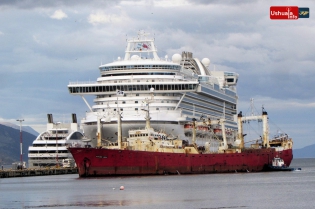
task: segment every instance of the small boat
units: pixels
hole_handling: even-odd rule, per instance
[[[286,164],[285,164],[283,159],[279,157],[274,157],[272,161],[272,164],[269,164],[267,169],[265,170],[272,171],[292,171],[296,169],[293,168],[289,168],[291,167],[286,166]],[[301,170],[300,167],[299,170]]]

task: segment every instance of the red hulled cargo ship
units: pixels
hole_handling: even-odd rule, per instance
[[[289,166],[293,157],[292,150],[293,141],[285,134],[279,136],[269,141],[268,135],[267,112],[263,111],[262,116],[255,116],[243,117],[241,112],[238,115],[238,134],[235,145],[227,144],[225,136],[225,131],[222,131],[222,141],[216,153],[211,152],[209,143],[204,146],[197,146],[195,141],[196,135],[196,128],[199,125],[211,127],[213,125],[221,125],[221,130],[225,130],[223,119],[212,121],[210,119],[202,122],[192,121],[193,126],[192,143],[189,144],[184,141],[157,131],[150,127],[150,121],[149,110],[147,110],[146,125],[145,129],[129,130],[129,138],[122,138],[121,133],[121,117],[118,113],[118,138],[116,143],[108,143],[106,146],[102,145],[100,126],[98,124],[98,144],[96,148],[87,147],[68,147],[77,164],[80,177],[115,176],[124,175],[147,175],[170,174],[198,174],[217,173],[240,172],[258,172],[268,170],[268,165],[270,165],[275,157],[282,158],[287,167]],[[256,142],[249,147],[244,147],[244,136],[242,130],[242,122],[251,119],[258,119],[263,121],[263,136],[261,140]],[[97,123],[100,124],[99,118]]]

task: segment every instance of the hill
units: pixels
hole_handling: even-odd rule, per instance
[[[315,143],[314,145],[310,145],[300,149],[295,149],[293,150],[293,154],[294,158],[315,158]]]
[[[20,161],[20,133],[19,129],[17,129],[3,125],[0,124],[0,164],[12,164],[13,162]],[[28,158],[28,147],[30,146],[37,136],[36,136],[24,131],[22,131],[23,147],[22,145],[23,155],[23,161],[27,162]]]
[[[39,134],[39,133],[32,128],[33,127],[27,126],[23,126],[22,124],[22,131],[24,131],[36,136],[40,135]],[[9,122],[0,122],[0,125],[2,125],[16,129],[20,130],[20,126]]]

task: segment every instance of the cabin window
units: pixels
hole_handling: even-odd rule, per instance
[[[138,101],[135,101],[135,103],[138,103]]]
[[[135,108],[136,111],[138,111],[138,108]]]

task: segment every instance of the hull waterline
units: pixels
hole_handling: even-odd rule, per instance
[[[203,154],[164,153],[158,152],[137,151],[127,150],[119,150],[92,148],[69,148],[75,160],[78,167],[80,177],[114,176],[129,175],[150,175],[173,174],[196,174],[219,173],[250,172],[256,172],[265,171],[267,166],[275,156],[280,156],[289,167],[293,157],[292,149],[284,150],[281,153],[272,148],[266,149],[252,149],[246,150],[241,153],[225,153]]]

